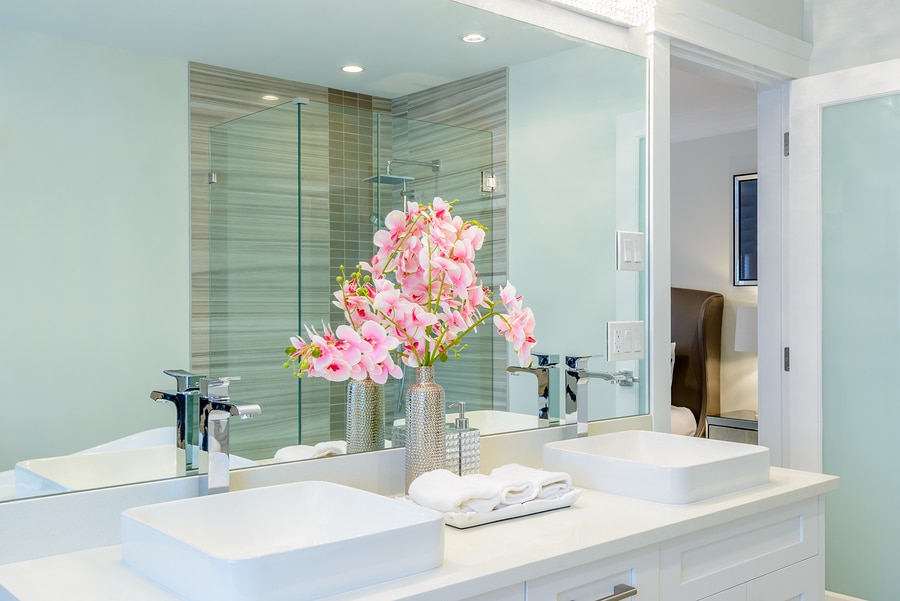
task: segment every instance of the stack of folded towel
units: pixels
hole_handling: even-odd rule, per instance
[[[438,511],[454,513],[486,513],[502,507],[524,503],[535,500],[551,500],[561,497],[572,490],[571,477],[563,472],[549,472],[516,464],[509,464],[495,469],[489,475],[479,474],[459,476],[447,470],[439,469],[424,473],[410,484],[409,497],[418,504]]]
[[[279,449],[274,456],[274,461],[279,462],[292,461],[305,459],[326,457],[338,455],[342,455],[347,453],[347,445],[346,441],[326,441],[313,445],[295,445]]]

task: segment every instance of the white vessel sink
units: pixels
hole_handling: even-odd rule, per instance
[[[765,447],[656,432],[633,430],[549,443],[544,446],[544,470],[569,472],[576,486],[663,503],[682,504],[694,502],[765,484],[769,475],[769,449]]]
[[[333,483],[308,481],[181,500],[129,509],[122,513],[122,553],[125,564],[188,601],[297,601],[312,600],[439,567],[443,559],[443,514],[409,503]]]
[[[21,498],[73,491],[91,489],[170,478],[181,475],[175,467],[185,459],[177,456],[177,448],[173,442],[164,445],[85,452],[62,456],[25,460],[15,464],[15,496]],[[256,465],[256,462],[231,454],[229,463],[232,469]]]

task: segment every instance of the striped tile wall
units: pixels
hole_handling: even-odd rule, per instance
[[[454,153],[445,149],[458,136],[431,132],[428,125],[415,123],[392,130],[390,117],[381,118],[381,148],[373,134],[372,111],[388,113],[392,101],[192,63],[191,67],[192,231],[192,370],[213,375],[239,375],[244,379],[232,388],[236,399],[263,404],[263,415],[232,429],[234,453],[262,460],[282,446],[343,438],[345,385],[332,385],[317,379],[304,379],[300,385],[281,366],[288,335],[298,331],[297,310],[310,325],[341,320],[328,305],[338,265],[350,266],[371,254],[372,217],[379,204],[400,203],[399,189],[388,191],[361,181],[383,169],[385,160],[401,151],[417,158],[438,153],[446,166],[438,178],[453,197],[456,153],[488,165],[491,158],[463,146]],[[500,375],[490,387],[505,406],[505,347],[485,336],[486,343],[476,342],[465,352],[474,366],[500,367]],[[214,207],[211,227],[209,184],[211,130],[213,146],[227,144],[230,155],[245,153],[244,161],[230,159],[213,188],[214,194],[227,196],[227,212]],[[490,237],[493,258],[480,268],[487,281],[505,281],[505,251],[505,212],[494,221]],[[237,120],[270,106],[258,97],[269,92],[285,98],[304,96],[312,101],[298,110],[292,105]],[[493,213],[490,198],[473,195],[463,216],[488,222]],[[489,95],[485,79],[477,77],[479,94],[505,106],[505,71],[489,79],[496,89]],[[301,268],[296,267],[296,227],[297,169],[300,173],[302,219],[299,225]],[[493,155],[505,157],[505,124],[493,123]],[[392,106],[415,106],[424,120],[429,100],[417,95],[394,101]],[[442,105],[443,93],[438,93],[433,111],[452,125],[452,111]],[[397,410],[398,387],[395,383],[386,393],[389,413]],[[471,374],[462,370],[447,384],[471,387]],[[292,148],[295,144],[298,120],[304,146],[299,158]],[[235,312],[245,316],[239,321],[224,322]],[[428,195],[434,182],[421,178]],[[451,89],[458,99],[467,86]],[[217,349],[225,339],[230,350]],[[229,236],[216,228],[228,225]]]

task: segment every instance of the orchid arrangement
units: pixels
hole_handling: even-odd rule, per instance
[[[458,358],[465,347],[462,339],[491,317],[498,332],[512,343],[521,365],[528,365],[534,343],[535,317],[509,282],[499,290],[500,302],[494,301],[492,292],[481,283],[474,265],[475,252],[483,246],[486,229],[474,220],[466,221],[451,214],[452,204],[436,197],[431,205],[408,204],[407,212],[393,211],[385,218],[385,228],[374,234],[376,253],[368,263],[360,263],[356,271],[348,276],[342,269],[334,304],[343,310],[349,325],[342,325],[333,332],[327,326],[322,336],[307,327],[309,342],[295,336],[287,352],[291,357],[285,366],[294,368],[297,375],[323,376],[331,380],[369,377],[383,383],[389,375],[399,378],[400,370],[391,357],[392,353],[408,366],[426,366],[447,360],[451,353]]]

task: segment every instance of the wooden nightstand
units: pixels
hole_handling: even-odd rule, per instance
[[[751,410],[738,410],[707,416],[709,438],[714,439],[753,444],[758,444],[758,422],[757,413]]]

